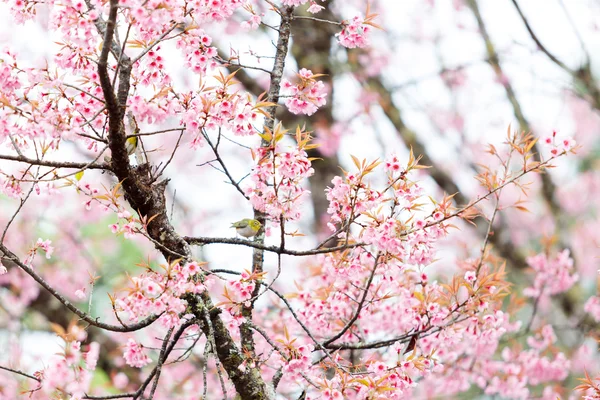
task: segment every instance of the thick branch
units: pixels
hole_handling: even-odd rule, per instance
[[[271,73],[271,79],[267,97],[267,101],[275,104],[266,109],[267,115],[264,126],[264,131],[274,131],[277,106],[276,104],[279,100],[281,82],[285,67],[285,61],[288,51],[289,42],[291,34],[291,18],[294,8],[292,7],[283,7],[280,11],[281,18],[275,56],[274,63]],[[254,357],[254,349],[255,345],[253,337],[253,332],[249,324],[242,324],[240,327],[242,350]],[[255,248],[253,252],[252,263],[252,272],[259,274],[263,272],[264,256],[264,250]],[[254,218],[261,223],[261,228],[255,240],[259,244],[264,244],[264,232],[266,221],[266,216],[263,212],[254,209]],[[252,323],[252,314],[255,299],[253,300],[249,306],[242,306],[242,314],[248,322]],[[260,290],[260,285],[257,284],[251,297],[256,298]],[[271,144],[263,139],[261,143],[261,147],[269,147]]]
[[[108,140],[112,155],[112,167],[125,193],[125,198],[131,206],[141,216],[153,219],[147,226],[147,233],[158,249],[169,262],[175,261],[173,254],[184,255],[184,262],[191,259],[191,252],[188,244],[177,233],[168,218],[165,193],[168,180],[157,182],[148,163],[134,168],[130,164],[125,145],[126,137],[123,122],[130,84],[131,64],[130,58],[124,54],[120,54],[120,65],[118,91],[115,96],[107,70],[108,48],[103,48],[98,66],[101,85],[106,102],[109,120]],[[206,310],[215,310],[209,314],[218,357],[240,396],[244,400],[255,400],[269,398],[269,391],[257,368],[249,368],[243,371],[238,368],[245,360],[239,351],[219,315],[218,309],[214,308],[209,293],[205,292],[197,296],[186,297],[198,321],[202,319]],[[110,0],[110,10],[104,43],[111,43],[116,23],[118,0]],[[208,326],[203,326],[204,334],[209,335]]]

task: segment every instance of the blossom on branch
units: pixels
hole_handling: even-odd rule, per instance
[[[327,92],[324,83],[315,79],[324,75],[318,74],[313,75],[312,71],[303,68],[298,72],[299,83],[294,85],[289,80],[283,80],[282,85],[283,90],[290,97],[285,100],[286,107],[294,114],[305,114],[310,116],[316,112],[318,108],[326,104],[326,100]]]

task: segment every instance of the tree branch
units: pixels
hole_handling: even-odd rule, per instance
[[[116,332],[130,332],[139,330],[153,323],[160,316],[152,316],[135,324],[129,325],[113,325],[100,322],[86,313],[80,310],[67,299],[59,293],[29,266],[23,263],[18,257],[2,244],[0,244],[0,251],[3,255],[2,256],[3,261],[7,260],[13,263],[19,267],[29,275],[67,308],[78,316],[84,321],[92,325],[105,330]]]
[[[268,131],[273,132],[275,125],[275,117],[280,94],[280,88],[285,66],[285,59],[287,55],[291,33],[291,20],[294,8],[290,6],[286,6],[281,9],[279,13],[281,18],[275,56],[274,63],[271,73],[271,79],[267,97],[267,101],[275,104],[266,109],[267,116],[265,120],[263,131]],[[242,351],[249,354],[253,357],[255,356],[254,347],[253,331],[248,324],[241,324],[240,329]],[[264,254],[263,249],[255,248],[253,252],[252,263],[252,273],[259,275],[263,272]],[[261,227],[254,241],[263,245],[265,235],[266,215],[261,211],[254,209],[254,218],[260,222]],[[252,297],[255,299],[251,301],[249,306],[244,305],[241,312],[242,316],[251,324],[254,304],[260,289],[260,285],[256,285]],[[272,144],[263,139],[261,141],[261,147],[267,147]]]

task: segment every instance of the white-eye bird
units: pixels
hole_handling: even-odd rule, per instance
[[[136,136],[139,132],[139,128],[133,114],[129,111],[127,114],[128,126],[126,130],[127,135],[126,144],[126,148],[129,156],[133,155],[136,151],[138,144],[138,136]]]
[[[258,220],[252,219],[242,219],[242,220],[232,223],[231,227],[236,228],[236,232],[241,236],[248,238],[252,237],[256,235],[260,229],[262,225]]]

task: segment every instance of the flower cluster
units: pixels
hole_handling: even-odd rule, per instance
[[[413,332],[414,344],[398,345],[397,358],[366,350],[362,360],[370,360],[363,366],[369,373],[359,379],[348,380],[343,368],[347,360],[338,355],[332,362],[336,369],[335,377],[327,379],[318,371],[307,368],[303,373],[314,382],[322,382],[321,389],[312,394],[326,398],[344,398],[350,391],[358,398],[378,398],[374,395],[384,390],[386,398],[403,398],[423,392],[428,396],[460,393],[475,385],[490,395],[528,399],[531,387],[542,383],[561,382],[566,376],[566,370],[558,368],[566,359],[564,354],[555,352],[553,345],[557,338],[549,325],[527,339],[530,348],[522,352],[513,352],[508,348],[503,350],[504,360],[495,360],[505,334],[519,331],[521,323],[511,323],[509,314],[501,310],[503,297],[509,292],[503,266],[485,258],[470,261],[463,272],[446,285],[430,281],[423,268],[434,261],[436,241],[448,234],[445,219],[449,214],[450,201],[434,202],[429,212],[424,209],[421,186],[408,180],[409,172],[419,168],[411,153],[407,166],[402,164],[397,156],[391,156],[382,164],[389,180],[384,190],[374,190],[366,177],[382,163],[353,160],[358,170],[336,178],[328,192],[332,221],[355,224],[357,230],[345,229],[341,237],[351,243],[367,243],[369,247],[360,247],[316,257],[311,264],[311,273],[292,297],[304,329],[308,329],[320,341],[336,336],[336,344],[374,343],[394,332]],[[569,270],[571,264],[567,253],[562,253],[554,260],[545,262],[561,268],[539,267],[553,277],[562,276],[557,270]],[[563,290],[573,283],[561,284],[549,284],[552,293]],[[441,380],[449,383],[440,391],[428,383]],[[294,320],[285,321],[285,327],[294,326]],[[532,265],[540,266],[541,260],[531,260]],[[354,324],[346,327],[348,321],[355,319]],[[422,337],[416,332],[431,332]],[[417,380],[425,380],[424,384],[416,385]],[[407,353],[413,355],[402,361]]]
[[[281,148],[280,142],[283,138],[285,133],[280,124],[273,133],[267,132],[261,135],[263,139],[273,143],[270,147],[257,147],[254,151],[254,156],[258,162],[253,168],[251,174],[252,185],[245,188],[245,193],[249,198],[254,208],[267,214],[275,224],[279,223],[280,217],[290,221],[298,220],[301,216],[300,207],[303,197],[309,191],[301,186],[303,181],[315,173],[306,151],[315,146],[308,144],[311,138],[309,134],[300,130],[296,131],[296,141],[297,145],[284,152]]]
[[[239,280],[233,280],[227,281],[226,288],[226,292],[229,300],[233,302],[238,304],[243,303],[251,299],[251,298],[256,286],[256,282],[251,278],[251,274],[247,271],[243,271],[240,276]]]
[[[534,279],[533,286],[524,289],[523,294],[530,297],[550,296],[567,291],[577,282],[579,278],[578,274],[573,271],[574,267],[573,260],[570,256],[570,251],[565,249],[553,258],[549,258],[546,254],[540,254],[527,258],[527,262],[536,274]]]
[[[187,302],[180,297],[187,293],[200,293],[206,290],[206,284],[192,278],[202,271],[199,263],[192,262],[185,265],[177,264],[164,267],[164,273],[150,271],[137,277],[131,277],[132,286],[128,290],[128,294],[116,300],[117,310],[127,312],[131,321],[139,321],[151,315],[160,315],[159,321],[166,327],[174,327],[180,323],[180,319],[187,307]]]
[[[366,24],[366,19],[356,16],[349,21],[343,21],[344,28],[337,36],[341,45],[348,48],[360,48],[365,47],[369,44],[368,35],[372,28],[370,25]]]
[[[154,49],[150,50],[142,60],[134,65],[134,75],[139,83],[145,86],[168,87],[171,85],[171,77],[165,72],[164,63],[164,59],[159,52],[162,47],[158,46]],[[186,53],[188,65],[191,65],[191,60],[193,56]]]
[[[260,25],[262,21],[262,15],[253,14],[248,21],[245,21],[240,24],[241,28],[245,30],[257,30]]]
[[[282,4],[287,6],[291,6],[295,7],[299,6],[308,2],[310,0],[282,0]]]
[[[564,152],[570,151],[574,149],[576,145],[576,141],[571,137],[566,137],[560,140],[557,136],[557,132],[553,131],[552,135],[544,138],[543,143],[549,146],[551,150],[550,151],[551,155],[555,157]]]
[[[141,368],[150,363],[151,359],[146,355],[143,345],[137,343],[133,338],[129,338],[125,346],[125,350],[123,354],[123,359],[124,357],[126,363],[132,367]]]
[[[191,146],[194,148],[204,146],[204,133],[221,129],[225,129],[237,136],[248,136],[257,133],[254,124],[260,121],[261,114],[265,103],[253,102],[249,97],[236,93],[227,93],[227,87],[234,75],[217,78],[223,83],[224,87],[207,93],[189,94],[183,105],[183,110],[180,115],[181,124],[185,126],[185,132],[192,136]]]
[[[241,314],[232,308],[225,307],[222,313],[222,317],[221,317],[223,321],[227,327],[231,335],[237,339],[239,336],[239,328],[246,320]]]
[[[232,16],[233,12],[242,6],[246,3],[244,0],[197,0],[190,3],[193,15],[201,21],[207,21],[205,22],[213,21],[217,22],[226,20]]]
[[[318,13],[319,12],[325,8],[325,7],[318,4],[314,1],[311,1],[311,4],[307,10],[307,12],[314,14]]]
[[[282,80],[282,88],[289,97],[285,101],[286,107],[288,107],[289,111],[295,114],[305,114],[310,116],[316,112],[318,108],[326,104],[326,97],[327,93],[323,82],[314,79],[322,75],[315,75],[309,70],[303,68],[298,72],[299,83],[293,84],[287,80]]]
[[[143,42],[148,43],[165,33],[170,27],[173,21],[181,21],[184,17],[184,11],[174,0],[169,0],[165,3],[160,1],[128,0],[124,0],[121,4],[126,7],[125,12],[127,22],[131,25],[136,37]]]
[[[11,198],[18,199],[23,195],[23,190],[21,186],[19,181],[13,178],[4,179],[6,178],[0,178],[0,192]]]
[[[331,215],[331,221],[328,225],[333,232],[337,229],[335,224],[340,224],[348,221],[375,206],[378,200],[382,196],[380,192],[372,188],[364,182],[362,174],[346,173],[345,179],[339,176],[334,177],[332,181],[333,186],[326,189],[327,197],[329,204],[327,212]]]
[[[117,215],[120,219],[123,219],[127,222],[122,225],[115,223],[108,226],[113,234],[123,234],[125,239],[131,239],[135,234],[135,220],[129,212],[125,210],[121,210]]]
[[[217,64],[214,58],[218,53],[216,47],[211,46],[212,42],[212,38],[203,31],[199,30],[193,34],[186,34],[181,36],[178,40],[176,45],[178,49],[180,49],[185,58],[185,66],[193,72],[202,75],[206,74],[209,69],[215,68]]]
[[[69,336],[63,336],[65,343],[63,352],[56,354],[50,361],[45,369],[35,374],[41,379],[40,386],[42,392],[50,398],[55,396],[62,397],[63,393],[69,393],[71,399],[76,400],[83,399],[86,394],[89,390],[92,379],[99,355],[100,345],[95,342],[90,343],[86,352],[82,352],[81,342]]]
[[[8,93],[12,92],[21,87],[20,79],[17,75],[17,70],[12,66],[16,65],[16,55],[8,49],[4,49],[0,55],[0,88],[2,91],[2,93]]]
[[[305,371],[312,365],[312,361],[311,354],[313,350],[313,346],[305,345],[301,345],[294,349],[294,351],[290,351],[290,355],[289,360],[284,367],[284,372],[291,374],[290,378],[292,379],[295,377],[300,377],[301,372]]]
[[[587,301],[584,306],[584,311],[588,313],[598,322],[600,322],[600,297],[596,296],[591,296]]]
[[[46,253],[46,259],[50,259],[55,248],[51,246],[51,240],[43,240],[39,237],[34,247],[29,250],[27,257],[24,262],[28,265],[31,265],[38,249],[40,249]]]

